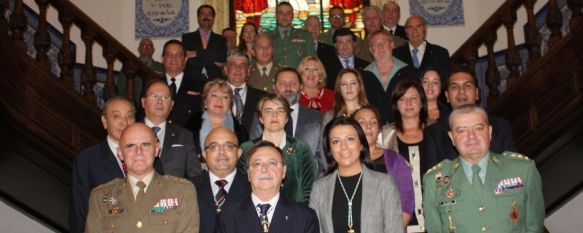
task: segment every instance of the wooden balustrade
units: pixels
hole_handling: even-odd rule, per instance
[[[128,79],[127,92],[133,99],[133,78],[137,76],[141,77],[148,81],[159,76],[144,64],[130,51],[71,2],[58,0],[35,0],[39,10],[39,21],[34,38],[34,45],[37,51],[36,59],[43,66],[50,68],[47,53],[50,47],[50,36],[47,30],[47,10],[54,10],[58,11],[58,22],[51,22],[55,25],[60,23],[63,30],[63,38],[58,57],[58,63],[61,69],[60,78],[65,86],[74,87],[73,68],[75,57],[71,50],[71,27],[76,25],[81,31],[81,39],[85,45],[80,52],[85,54],[85,63],[81,73],[81,94],[90,104],[97,105],[94,89],[97,79],[93,61],[93,53],[94,45],[100,46],[103,51],[103,57],[107,64],[107,76],[103,96],[106,99],[116,94],[114,75],[114,65],[116,61],[122,62],[122,71]],[[14,7],[11,12],[8,24],[4,23],[10,31],[11,39],[22,52],[26,49],[23,34],[26,29],[26,19],[22,8],[23,0],[14,0]],[[8,0],[2,0],[0,12],[5,12],[8,5]]]
[[[520,76],[525,74],[529,70],[524,70],[520,71],[521,60],[515,38],[515,24],[517,21],[517,11],[524,7],[526,11],[527,30],[525,33],[525,43],[528,50],[528,61],[526,61],[528,67],[532,67],[537,65],[542,55],[540,50],[541,42],[541,36],[538,31],[536,24],[534,13],[534,6],[537,0],[506,0],[486,21],[452,56],[451,62],[455,65],[460,65],[464,64],[473,67],[478,56],[477,49],[483,45],[486,47],[487,52],[486,57],[487,61],[487,65],[485,77],[489,91],[488,102],[491,103],[499,97],[500,93],[497,88],[500,86],[500,74],[496,66],[494,52],[494,46],[497,40],[496,32],[503,27],[505,29],[507,41],[503,49],[506,50],[505,59],[505,65],[509,72],[509,76],[507,80],[507,89],[515,87],[520,80]],[[562,15],[556,0],[548,0],[548,5],[547,26],[551,32],[549,40],[549,48],[557,46],[563,36],[561,33],[562,20]],[[580,12],[583,7],[583,0],[567,0],[567,4],[573,13],[570,23],[570,30],[574,30],[579,24],[583,22],[583,14]]]

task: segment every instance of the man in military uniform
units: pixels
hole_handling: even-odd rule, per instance
[[[533,161],[522,155],[512,152],[505,152],[500,155],[489,151],[492,128],[489,124],[486,112],[479,107],[472,105],[467,105],[455,109],[449,116],[450,131],[449,135],[460,155],[454,160],[445,160],[428,171],[424,176],[424,195],[423,204],[426,222],[426,228],[428,233],[441,232],[521,232],[538,233],[543,231],[544,211],[544,203],[541,185],[541,178]]]
[[[328,18],[331,28],[325,32],[324,32],[320,34],[318,39],[324,43],[329,44],[327,45],[334,46],[335,44],[333,38],[334,32],[337,30],[345,27],[345,16],[343,8],[339,6],[332,6],[329,10],[329,18]]]
[[[302,29],[296,29],[292,27],[293,13],[293,6],[288,2],[280,2],[276,8],[276,13],[277,27],[275,30],[266,32],[272,40],[275,48],[274,59],[275,63],[294,68],[297,68],[302,59],[307,56],[317,56],[314,46],[312,35],[308,32]]]
[[[197,200],[194,185],[185,179],[169,176],[161,176],[156,173],[153,166],[155,157],[161,148],[152,129],[142,123],[135,123],[124,130],[121,136],[118,150],[118,154],[123,160],[127,169],[127,177],[122,179],[118,178],[99,186],[92,190],[89,200],[89,213],[87,219],[86,232],[199,232],[199,216]]]

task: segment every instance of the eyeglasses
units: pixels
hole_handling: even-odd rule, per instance
[[[338,14],[334,14],[329,16],[332,17],[330,18],[337,19],[344,18],[344,15]]]
[[[249,66],[249,64],[245,63],[238,64],[234,63],[230,62],[232,63],[227,63],[227,66],[232,69],[236,68],[243,69],[247,69]]]
[[[283,163],[278,161],[274,161],[262,162],[257,161],[249,164],[249,168],[254,169],[267,168],[271,169],[275,168],[279,168],[282,164]]]
[[[145,48],[153,48],[153,45],[140,45],[140,47]]]
[[[237,149],[238,147],[239,146],[233,143],[227,143],[223,144],[215,143],[211,143],[205,147],[205,150],[212,152],[216,152],[220,150],[221,148],[225,151],[233,151]]]
[[[161,96],[154,94],[150,94],[152,95],[148,95],[146,98],[150,100],[155,101],[162,100],[164,102],[170,101],[171,99],[171,97],[169,96],[164,96],[166,95]]]
[[[281,108],[273,109],[271,108],[267,108],[262,111],[263,114],[270,115],[275,115],[286,114],[286,113],[285,109]]]

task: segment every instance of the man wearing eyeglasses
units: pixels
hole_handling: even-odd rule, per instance
[[[207,165],[208,171],[197,177],[192,180],[196,187],[199,210],[201,218],[200,233],[211,233],[216,232],[218,224],[218,216],[232,204],[249,196],[251,190],[248,182],[243,174],[237,172],[235,168],[238,160],[242,153],[238,145],[238,140],[235,134],[229,129],[223,127],[219,127],[210,131],[205,141],[205,147],[202,153]]]
[[[333,36],[335,31],[337,30],[345,27],[345,16],[343,8],[339,6],[334,6],[329,9],[329,15],[328,20],[330,24],[331,28],[325,32],[324,32],[319,35],[319,40],[329,45],[334,46],[335,44],[333,40]]]
[[[249,131],[255,111],[258,100],[267,93],[247,85],[247,80],[249,79],[250,67],[250,63],[246,53],[240,50],[230,50],[227,55],[227,62],[224,68],[224,72],[227,77],[227,83],[233,91],[234,103],[231,110],[238,121],[242,125]]]
[[[219,232],[224,233],[247,232],[277,232],[300,233],[314,233],[319,232],[319,228],[318,219],[315,211],[309,208],[305,205],[299,204],[289,200],[285,195],[281,195],[280,190],[282,185],[282,181],[285,177],[287,168],[283,153],[281,149],[269,141],[259,141],[251,147],[245,165],[247,169],[248,179],[251,185],[251,195],[244,198],[227,209],[220,216],[220,227]]]
[[[187,178],[192,178],[201,174],[201,166],[199,161],[195,154],[195,150],[193,136],[191,132],[180,126],[168,122],[167,120],[174,103],[171,93],[170,87],[163,81],[159,80],[155,80],[147,84],[145,95],[140,99],[145,113],[144,123],[153,130],[158,139],[160,146],[159,160],[165,175],[169,175]]]

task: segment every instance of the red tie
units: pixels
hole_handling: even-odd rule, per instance
[[[208,40],[208,32],[203,31],[202,33],[203,35],[202,40],[204,50],[205,49],[207,48]]]

